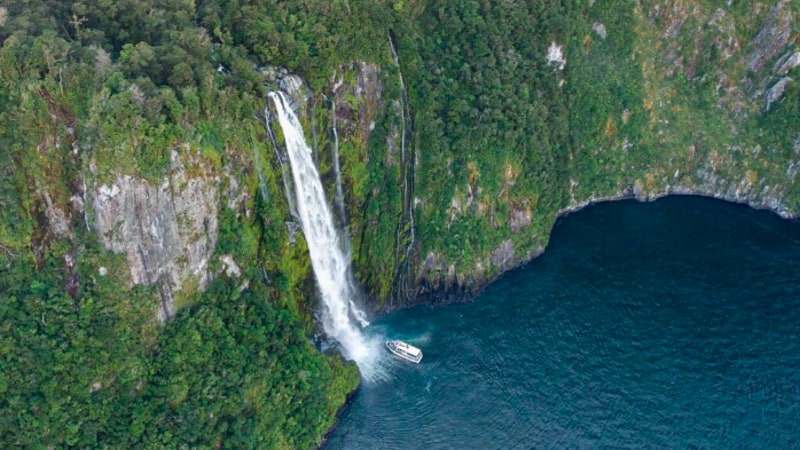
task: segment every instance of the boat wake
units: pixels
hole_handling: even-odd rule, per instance
[[[407,339],[404,340],[406,340],[410,343],[416,345],[422,345],[427,344],[431,342],[432,336],[431,332],[426,332],[421,335],[417,337],[411,337]]]
[[[364,331],[364,342],[368,350],[365,354],[369,356],[358,362],[362,377],[362,381],[369,384],[381,384],[395,381],[399,378],[402,371],[414,369],[417,365],[404,360],[390,352],[386,347],[386,341],[392,339],[399,338],[413,345],[421,345],[431,342],[432,337],[430,331],[417,336],[391,333],[386,327],[379,325],[372,325]]]

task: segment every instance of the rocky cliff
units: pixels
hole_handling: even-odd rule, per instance
[[[671,194],[710,196],[772,210],[784,217],[795,217],[800,209],[796,176],[800,155],[798,112],[796,3],[787,1],[718,7],[707,2],[652,1],[638,6],[594,3],[572,11],[571,35],[542,21],[528,38],[547,36],[532,48],[511,30],[481,27],[487,22],[504,20],[513,7],[484,7],[481,21],[469,22],[469,8],[449,5],[437,13],[415,11],[420,29],[404,33],[427,35],[429,42],[413,47],[398,30],[390,30],[382,43],[376,40],[374,62],[359,61],[338,66],[321,86],[300,95],[299,108],[307,121],[309,140],[314,142],[331,201],[351,238],[357,275],[377,311],[409,304],[469,298],[504,271],[544,252],[549,231],[558,216],[593,202],[632,197],[644,201]],[[518,75],[509,86],[503,71],[528,71],[535,79]],[[486,59],[471,57],[480,47],[499,56]]]
[[[644,201],[670,194],[706,195],[774,211],[784,217],[796,217],[800,209],[796,177],[800,156],[800,118],[798,114],[796,1],[758,2],[745,6],[717,7],[701,2],[655,1],[622,11],[598,2],[589,7],[574,36],[557,36],[548,49],[558,49],[558,64],[553,65],[552,51],[540,56],[555,87],[549,113],[541,110],[550,126],[550,136],[528,136],[540,148],[528,150],[519,141],[508,144],[498,139],[492,157],[475,145],[474,135],[441,158],[428,158],[417,177],[445,177],[446,190],[429,179],[417,179],[414,195],[423,239],[416,243],[413,262],[415,276],[408,301],[469,297],[502,272],[542,252],[556,216],[594,202],[631,196]],[[416,120],[421,135],[446,132],[450,124]],[[566,107],[565,143],[552,141],[562,124],[553,110]],[[481,126],[491,111],[476,109],[473,116],[460,116],[464,121]],[[545,145],[553,148],[538,166],[525,163]],[[483,86],[472,79],[462,81],[475,96],[487,95]],[[424,155],[437,152],[432,142],[416,141],[417,151]],[[489,163],[507,144],[512,148],[497,164]],[[459,70],[481,71],[480,64],[466,63]],[[539,92],[539,101],[549,100]],[[450,19],[439,18],[441,26]]]
[[[159,185],[127,175],[118,175],[109,185],[101,184],[94,195],[94,227],[99,241],[107,250],[125,254],[130,268],[130,279],[133,284],[158,285],[161,302],[158,315],[162,322],[175,314],[173,291],[180,290],[185,283],[191,282],[193,289],[205,290],[210,277],[208,264],[216,245],[219,195],[217,187],[219,179],[208,173],[199,173],[193,176],[188,175],[177,151],[172,151],[169,173]],[[194,160],[194,167],[202,167],[202,163]]]
[[[769,209],[787,218],[800,214],[800,49],[797,0],[716,2],[710,0],[582,1],[268,1],[147,2],[131,0],[124,10],[86,2],[9,2],[0,13],[0,235],[0,288],[8,293],[0,329],[11,337],[13,383],[0,382],[0,405],[14,411],[12,422],[0,422],[0,441],[56,446],[102,446],[107,426],[73,420],[88,405],[138,402],[136,427],[117,435],[131,446],[163,436],[163,442],[238,447],[239,428],[263,431],[261,447],[308,447],[319,440],[356,378],[353,368],[315,351],[306,338],[315,330],[315,287],[304,239],[298,231],[280,128],[271,126],[267,91],[291,91],[341,231],[350,235],[353,266],[366,304],[375,312],[416,304],[468,299],[503,272],[544,252],[556,217],[593,202],[632,196],[645,202],[670,193],[706,195]],[[55,367],[80,381],[61,392]],[[235,402],[224,394],[199,405],[191,402],[222,391],[239,393]],[[48,362],[36,365],[32,353],[50,349]],[[202,424],[177,438],[170,428]],[[275,375],[262,384],[254,369]],[[9,431],[29,426],[26,440]],[[168,383],[147,375],[172,372]],[[104,409],[105,420],[123,417]],[[87,348],[99,358],[86,362]],[[232,365],[218,372],[221,358]]]
[[[646,201],[669,193],[708,195],[771,209],[788,218],[798,212],[797,174],[800,135],[797,131],[797,3],[786,0],[719,7],[706,2],[658,0],[637,5],[593,3],[565,8],[560,26],[545,17],[556,13],[544,6],[534,23],[525,22],[514,5],[441,5],[437,8],[408,8],[395,28],[374,34],[369,58],[334,64],[332,75],[321,77],[311,69],[309,87],[283,67],[267,66],[258,73],[267,89],[293,90],[342,226],[351,234],[356,272],[376,309],[475,293],[497,275],[543,251],[556,216],[595,201],[632,196]],[[222,198],[218,184],[253,185],[252,173],[268,184],[281,177],[280,144],[260,136],[259,146],[277,147],[277,162],[244,148],[224,147],[225,158],[236,160],[247,176],[227,172],[214,156],[209,160],[163,146],[155,160],[163,167],[154,173],[144,154],[131,165],[129,153],[122,154],[122,169],[114,170],[102,147],[107,130],[81,124],[67,103],[40,89],[50,122],[38,148],[72,146],[74,159],[62,168],[42,152],[42,165],[70,173],[67,188],[30,176],[52,237],[74,239],[73,227],[82,218],[106,249],[127,255],[131,284],[159,285],[162,318],[174,314],[173,293],[188,283],[202,290],[210,279]],[[123,90],[114,86],[115,96],[148,115],[148,99],[136,81]],[[260,192],[272,202],[292,200],[278,184]],[[81,147],[91,147],[104,173],[92,176],[89,163]],[[216,126],[204,121],[203,140],[220,142]],[[141,119],[126,117],[119,126],[139,126]],[[230,69],[220,63],[217,77],[232,77]]]

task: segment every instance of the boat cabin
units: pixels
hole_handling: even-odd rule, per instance
[[[400,340],[390,340],[386,342],[386,346],[389,351],[395,355],[410,362],[417,363],[421,361],[423,355],[420,349]]]

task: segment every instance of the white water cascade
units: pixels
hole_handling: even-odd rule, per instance
[[[319,174],[312,158],[312,151],[305,139],[301,124],[281,92],[270,92],[269,96],[273,101],[283,133],[292,171],[298,211],[315,275],[323,302],[323,326],[326,333],[340,343],[345,357],[357,363],[363,375],[367,375],[374,363],[378,353],[375,345],[368,343],[360,329],[369,325],[365,314],[353,301],[355,296],[350,269],[350,257],[343,251],[345,247],[335,227],[332,214],[326,200]]]

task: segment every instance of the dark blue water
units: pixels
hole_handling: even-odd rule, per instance
[[[471,303],[438,308],[420,307],[376,319],[370,333],[405,339],[421,347],[426,355],[419,366],[387,357],[384,380],[363,384],[330,438],[327,448],[438,449],[583,448],[800,448],[800,224],[740,206],[702,198],[674,197],[651,203],[619,202],[593,206],[562,219],[555,227],[547,252],[523,268],[508,273]]]

